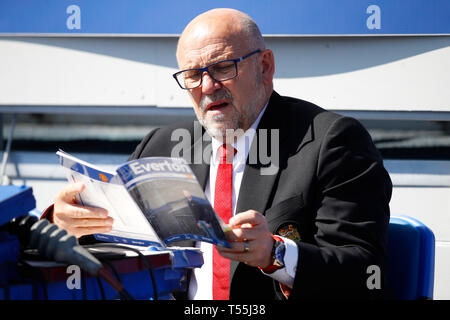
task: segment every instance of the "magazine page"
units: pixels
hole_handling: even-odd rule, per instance
[[[156,232],[165,244],[187,239],[203,241],[228,247],[229,243],[226,239],[224,232],[226,226],[216,214],[206,197],[194,174],[184,159],[178,158],[171,158],[153,157],[134,160],[119,167],[117,171],[128,191]]]
[[[102,241],[115,242],[141,246],[163,246],[163,244],[123,185],[122,181],[118,178],[116,173],[106,171],[62,151],[57,152],[61,165],[65,167],[67,171],[67,179],[71,182],[83,182],[86,188],[77,197],[77,202],[82,205],[105,208],[114,221],[113,226],[110,232],[103,234],[93,234],[96,239]]]

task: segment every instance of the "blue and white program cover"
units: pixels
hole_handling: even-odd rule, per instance
[[[80,204],[105,208],[114,220],[112,231],[105,234],[95,234],[96,239],[103,241],[125,243],[132,245],[164,247],[169,244],[184,240],[192,240],[203,241],[224,246],[229,246],[224,233],[228,228],[216,214],[186,161],[180,158],[166,158],[162,157],[144,158],[131,161],[119,166],[115,172],[108,172],[62,151],[57,151],[60,162],[67,170],[68,180],[72,182],[82,182],[87,186],[77,199]]]

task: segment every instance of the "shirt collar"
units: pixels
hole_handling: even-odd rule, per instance
[[[250,128],[246,130],[244,134],[239,137],[232,145],[237,151],[233,162],[238,164],[241,163],[245,163],[257,128],[262,117],[267,107],[268,101]],[[217,156],[218,152],[218,148],[223,144],[223,142],[212,137],[212,158],[214,162],[218,163],[218,159]]]

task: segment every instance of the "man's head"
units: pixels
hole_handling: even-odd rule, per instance
[[[206,12],[193,19],[186,27],[179,40],[177,50],[177,58],[180,69],[203,68],[221,60],[241,58],[258,49],[262,52],[256,53],[237,63],[238,74],[235,78],[219,82],[214,80],[206,71],[201,75],[202,83],[199,87],[188,90],[197,117],[209,134],[219,139],[225,138],[227,129],[240,129],[247,130],[256,119],[271,95],[273,88],[274,60],[272,51],[265,48],[264,42],[258,27],[250,17],[243,13],[232,9],[215,9]]]

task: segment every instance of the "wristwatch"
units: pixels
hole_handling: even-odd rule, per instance
[[[271,256],[272,254],[272,264],[265,268],[260,270],[266,273],[272,273],[279,269],[285,267],[284,260],[284,259],[286,248],[284,241],[279,237],[274,235],[272,235],[272,237],[275,241],[273,246]]]

